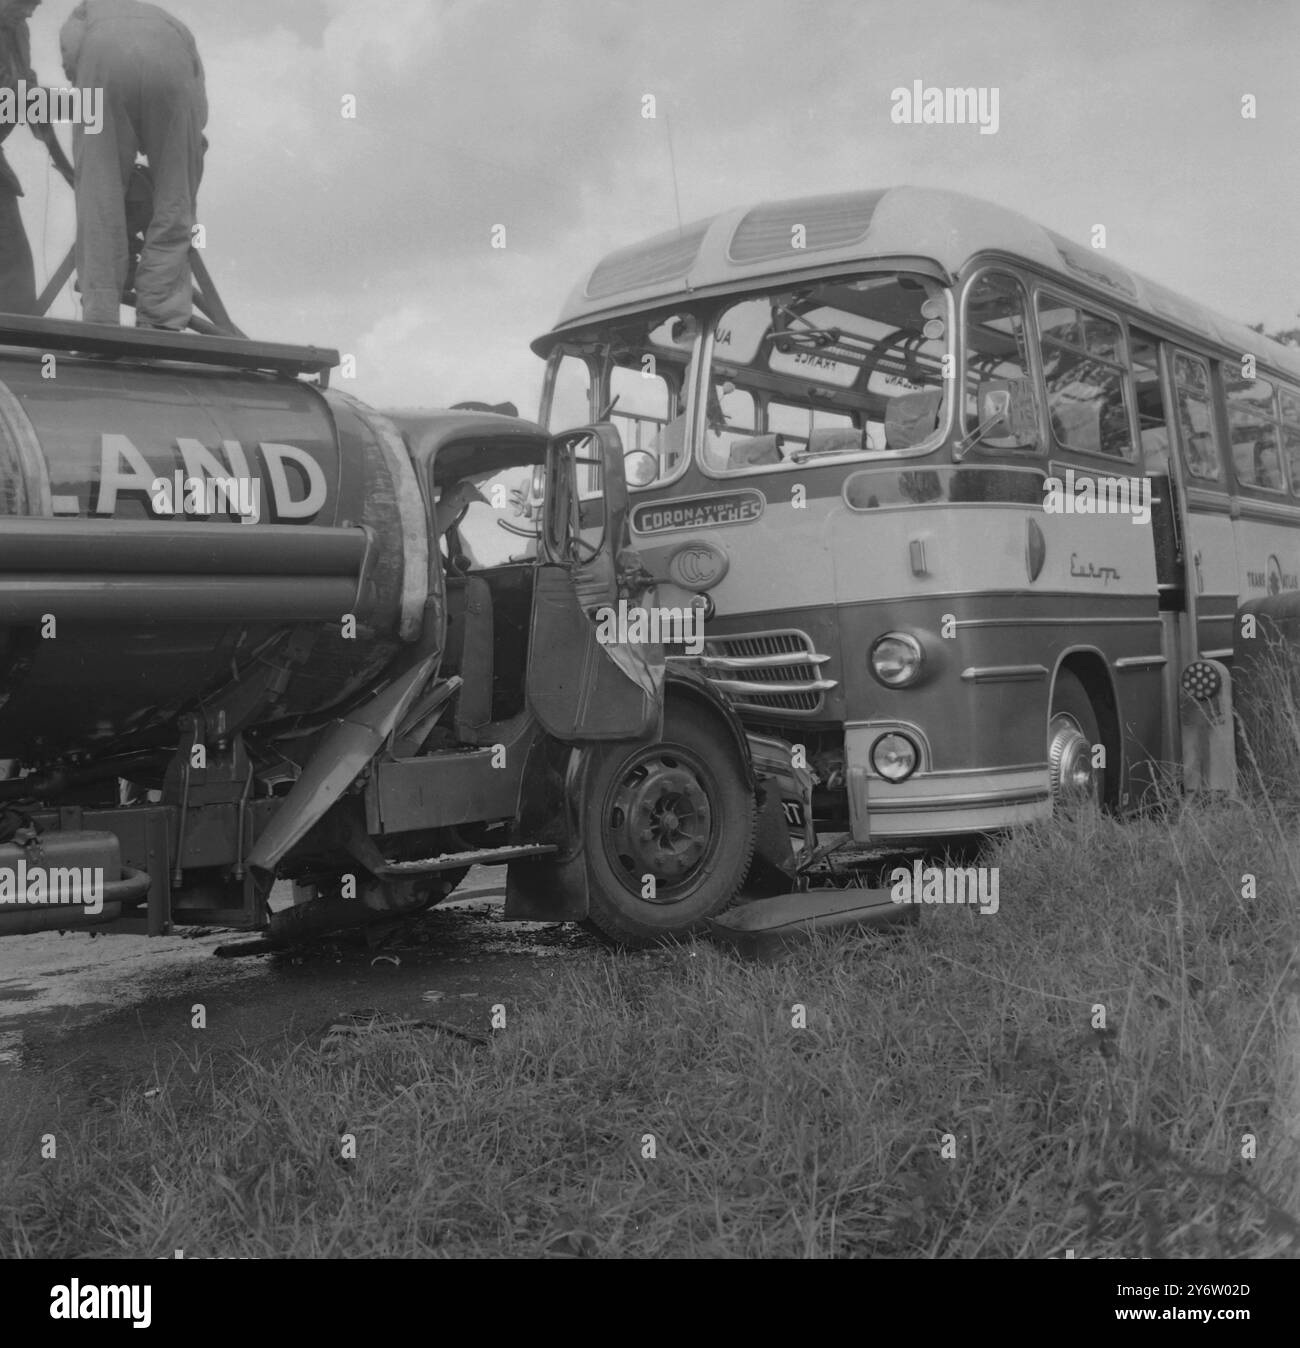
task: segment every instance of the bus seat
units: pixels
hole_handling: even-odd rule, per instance
[[[749,437],[736,441],[730,448],[727,467],[731,469],[762,465],[779,464],[782,460],[778,447],[778,436],[774,434]]]
[[[817,455],[862,452],[864,445],[862,431],[852,428],[818,428],[811,431],[808,447],[810,453]]]
[[[942,395],[942,390],[923,390],[901,394],[890,399],[886,408],[885,430],[887,446],[892,449],[908,448],[921,443],[934,433]]]
[[[1155,426],[1144,426],[1140,432],[1145,476],[1156,476],[1169,474],[1169,438],[1167,428],[1162,424]]]
[[[1247,479],[1260,487],[1271,489],[1283,489],[1283,482],[1280,457],[1276,446],[1266,439],[1260,439],[1255,442],[1253,453],[1253,479]]]
[[[1100,411],[1096,403],[1073,399],[1058,394],[1052,399],[1051,414],[1054,434],[1061,445],[1091,453],[1098,454],[1102,453]]]

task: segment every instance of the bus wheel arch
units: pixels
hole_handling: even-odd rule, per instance
[[[666,673],[664,692],[666,715],[668,707],[675,703],[692,705],[702,714],[714,717],[729,736],[733,748],[743,765],[749,785],[753,788],[755,784],[747,736],[743,723],[731,704],[714,687],[706,677],[690,667],[669,665]]]
[[[1073,795],[1082,793],[1075,770],[1078,756],[1086,747],[1091,765],[1093,745],[1100,744],[1104,750],[1104,768],[1100,769],[1100,785],[1095,789],[1098,806],[1112,810],[1119,801],[1122,761],[1122,748],[1114,687],[1104,658],[1096,649],[1084,648],[1068,651],[1057,663],[1049,704],[1047,740],[1053,799],[1071,791],[1061,778],[1072,778],[1076,784]]]

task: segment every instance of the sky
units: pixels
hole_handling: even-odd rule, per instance
[[[702,216],[760,200],[901,184],[947,188],[991,199],[1085,244],[1103,223],[1110,257],[1238,320],[1290,328],[1300,307],[1300,210],[1296,145],[1300,124],[1300,6],[1293,0],[945,0],[908,6],[890,0],[306,0],[170,0],[164,7],[192,29],[207,71],[210,147],[199,202],[208,266],[234,320],[252,337],[336,347],[357,359],[349,390],[378,407],[442,406],[465,399],[515,402],[524,415],[536,415],[543,366],[528,344],[553,324],[570,289],[603,254]],[[72,197],[33,138],[19,127],[5,149],[27,192],[23,208],[41,285],[71,246],[76,223]],[[892,91],[914,83],[999,90],[997,134],[969,125],[901,125],[891,121]],[[76,0],[44,0],[31,22],[34,68],[44,83],[63,83],[56,35]],[[80,312],[69,288],[50,312],[64,318]],[[1242,96],[1253,95],[1257,116],[1242,118]],[[657,116],[641,115],[651,93]]]

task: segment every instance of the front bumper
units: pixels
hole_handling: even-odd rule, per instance
[[[917,727],[895,721],[849,723],[845,729],[846,780],[852,836],[856,843],[877,843],[984,832],[1050,817],[1052,807],[1048,763],[993,768],[932,771],[929,742]],[[881,735],[892,732],[906,734],[920,747],[920,766],[910,778],[896,784],[885,780],[870,769],[870,748]]]

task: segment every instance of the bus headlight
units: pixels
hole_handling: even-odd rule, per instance
[[[872,744],[869,755],[872,768],[881,777],[890,782],[902,782],[912,775],[918,766],[920,757],[918,748],[910,738],[900,733],[891,732],[881,736]]]
[[[924,662],[924,651],[919,641],[908,633],[890,632],[879,637],[872,645],[869,658],[870,667],[874,677],[886,687],[899,688],[911,685],[919,679]]]

